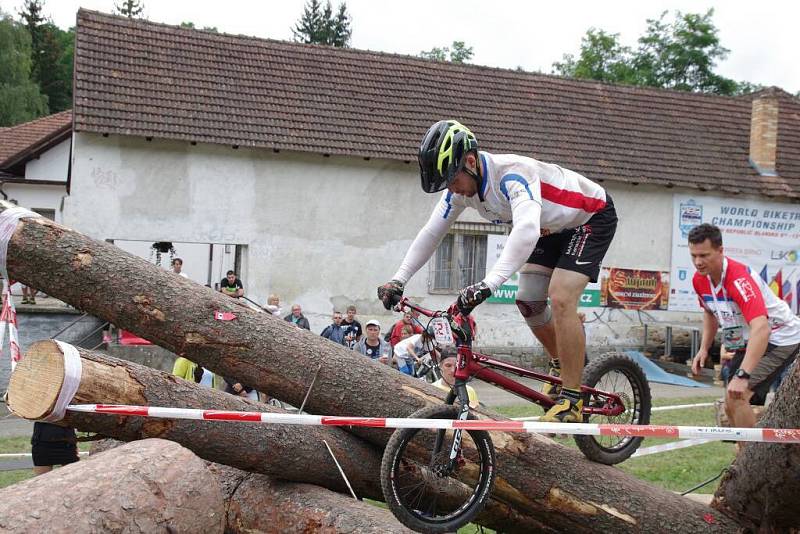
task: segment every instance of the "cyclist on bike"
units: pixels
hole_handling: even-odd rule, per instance
[[[524,156],[479,152],[477,139],[470,130],[455,120],[442,120],[431,126],[423,138],[418,154],[422,189],[429,194],[445,190],[428,221],[415,238],[394,278],[377,290],[387,310],[402,296],[404,285],[429,259],[452,224],[466,207],[471,207],[490,222],[512,226],[501,256],[483,280],[460,290],[456,303],[463,309],[471,309],[485,300],[516,271],[520,273],[516,304],[529,327],[552,357],[551,374],[560,374],[563,384],[554,405],[542,419],[546,421],[581,422],[582,399],[580,389],[585,349],[585,339],[577,312],[578,300],[588,282],[597,280],[601,262],[614,236],[617,220],[612,200],[603,188],[578,173]]]

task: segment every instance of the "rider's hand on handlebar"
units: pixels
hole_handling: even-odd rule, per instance
[[[455,303],[462,312],[472,309],[491,296],[491,290],[485,282],[480,282],[461,289]]]
[[[389,310],[398,303],[402,297],[404,289],[404,283],[397,280],[392,280],[377,288],[377,293],[379,300],[381,300],[386,310]]]

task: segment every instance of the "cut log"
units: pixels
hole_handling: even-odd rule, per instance
[[[220,533],[224,530],[225,508],[220,485],[215,477],[206,467],[204,462],[184,447],[169,441],[153,439],[123,446],[0,490],[0,531],[19,533],[101,532],[150,533],[187,532]]]
[[[124,441],[153,437],[175,440],[208,460],[297,482],[309,482],[348,494],[348,489],[322,440],[328,443],[358,496],[379,500],[383,499],[378,478],[381,457],[374,446],[338,428],[179,420],[149,419],[88,413],[68,412],[62,422],[83,431],[95,432]],[[82,365],[81,382],[73,402],[93,404],[125,404],[246,411],[284,411],[272,407],[203,387],[154,369],[79,348]],[[38,419],[51,413],[64,381],[64,363],[60,350],[54,341],[40,341],[31,346],[11,377],[8,404],[17,415],[31,419]],[[528,532],[541,526],[535,519],[516,512],[506,503],[492,499],[483,514],[485,523],[508,532]]]
[[[8,268],[10,276],[91,314],[116,324],[222,375],[237,378],[280,399],[299,405],[317,369],[318,377],[305,408],[313,414],[403,417],[429,404],[442,402],[442,392],[272,316],[251,310],[228,297],[159,268],[106,243],[99,242],[43,218],[22,220],[13,235],[8,247]],[[737,525],[714,510],[642,482],[614,468],[592,464],[575,451],[538,436],[492,434],[497,448],[498,482],[493,496],[523,517],[539,522],[543,529],[554,531],[732,531]],[[389,436],[386,430],[352,429],[357,434],[382,447]],[[219,321],[217,311],[233,313],[235,320]],[[500,415],[483,410],[482,415],[500,419]],[[483,516],[481,522],[503,519]],[[0,210],[12,206],[0,202]]]
[[[246,472],[227,466],[213,464],[208,467],[219,478],[226,503],[226,532],[233,534],[245,534],[255,532],[303,533],[312,532],[339,533],[408,533],[412,532],[399,523],[389,511],[313,485],[281,481],[269,476]]]
[[[208,469],[219,480],[225,505],[226,521],[225,532],[229,534],[248,534],[258,532],[302,533],[323,532],[332,534],[357,532],[378,533],[410,533],[387,510],[314,485],[281,481],[267,475],[252,473],[208,461]],[[91,449],[92,455],[120,446],[125,443],[110,438],[94,442]]]
[[[121,417],[98,414],[68,412],[62,423],[82,431],[95,432],[124,441],[148,438],[162,438],[180,443],[202,458],[254,472],[276,475],[293,481],[312,482],[348,494],[348,488],[323,442],[327,442],[359,496],[381,498],[381,489],[375,474],[380,468],[380,455],[373,446],[339,428],[290,426],[216,421],[209,422]],[[278,412],[282,410],[190,382],[161,371],[84,349],[78,349],[82,365],[81,383],[72,402],[93,404],[106,403],[245,411],[267,411]],[[8,406],[16,415],[35,420],[48,415],[53,408],[64,379],[63,356],[57,344],[50,340],[33,343],[11,376],[8,391]]]
[[[723,478],[717,491],[712,505],[735,517],[741,523],[757,532],[786,532],[800,528],[800,509],[797,505],[797,497],[800,493],[800,444],[759,443],[744,443],[733,464]],[[758,427],[800,429],[800,367],[796,362],[787,374],[773,400],[766,409],[758,423]]]

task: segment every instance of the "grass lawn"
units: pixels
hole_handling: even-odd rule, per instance
[[[20,437],[4,438],[0,439],[0,453],[31,453],[30,436],[25,437]],[[0,488],[2,488],[29,478],[33,477],[32,470],[28,468],[10,471],[0,471]],[[88,451],[91,445],[91,443],[81,442],[77,445],[80,451]],[[3,463],[3,459],[0,459],[0,467]]]

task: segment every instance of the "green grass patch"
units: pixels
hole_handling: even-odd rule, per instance
[[[0,471],[0,488],[4,488],[11,485],[33,477],[33,473],[31,469],[22,469],[24,470],[4,471]]]

